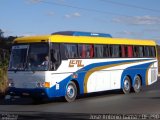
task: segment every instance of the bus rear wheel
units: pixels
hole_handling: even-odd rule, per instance
[[[66,88],[66,93],[65,98],[67,102],[72,102],[76,99],[77,95],[77,89],[76,84],[72,81],[70,81]]]
[[[135,93],[139,93],[140,92],[142,87],[141,82],[141,78],[138,76],[136,76],[134,80],[134,83],[133,88]]]
[[[123,91],[125,94],[129,94],[131,90],[131,81],[129,77],[127,75],[124,79],[123,84]]]

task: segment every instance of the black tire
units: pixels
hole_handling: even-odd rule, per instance
[[[139,93],[140,92],[142,88],[142,84],[141,79],[139,76],[136,76],[134,80],[134,82],[133,89],[135,93]]]
[[[76,84],[72,81],[70,81],[66,88],[66,92],[65,99],[67,102],[72,102],[76,99],[77,95],[77,89]]]
[[[129,77],[127,75],[124,79],[123,84],[123,88],[122,88],[124,93],[127,94],[129,94],[131,90],[131,81]]]

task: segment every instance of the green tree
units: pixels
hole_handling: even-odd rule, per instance
[[[0,29],[0,38],[1,38],[5,37],[3,36],[4,32],[3,33],[2,29]]]

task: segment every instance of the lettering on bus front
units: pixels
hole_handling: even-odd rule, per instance
[[[85,65],[82,64],[82,60],[70,60],[69,65],[69,67],[75,67],[73,66],[77,65],[77,67],[83,67]]]

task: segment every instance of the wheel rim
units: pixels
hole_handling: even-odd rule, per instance
[[[69,85],[67,89],[67,95],[69,98],[73,98],[75,94],[75,91],[73,86],[71,85]]]
[[[138,90],[139,89],[141,85],[140,86],[140,82],[138,78],[136,78],[134,88]]]
[[[124,83],[124,87],[126,91],[127,89],[127,92],[130,88],[130,84],[128,80],[125,80]]]

